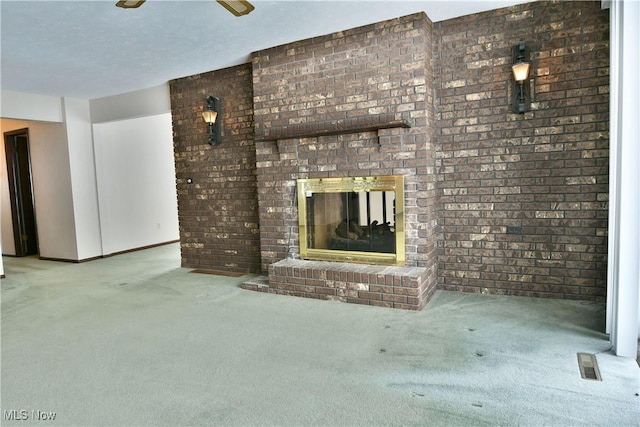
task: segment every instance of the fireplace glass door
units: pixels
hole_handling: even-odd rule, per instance
[[[404,243],[403,204],[404,206],[403,176],[384,176],[380,177],[364,177],[309,179],[298,180],[299,223],[300,229],[300,253],[302,258],[337,261],[400,265],[404,263]]]

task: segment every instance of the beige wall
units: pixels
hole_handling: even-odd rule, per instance
[[[39,122],[1,119],[2,133],[25,128],[29,130],[29,141],[32,166],[33,190],[39,248],[39,253],[43,257],[66,259],[77,259],[77,251],[71,188],[71,178],[69,172],[69,159],[64,125],[60,123]],[[8,185],[3,143],[1,148],[0,171],[2,178],[2,187],[0,191],[2,210],[2,246],[4,254],[15,255],[8,189]]]

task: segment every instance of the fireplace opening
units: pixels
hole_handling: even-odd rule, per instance
[[[404,181],[402,176],[381,176],[375,177],[324,178],[318,179],[298,179],[298,194],[300,250],[300,258],[307,259],[380,264],[402,265],[405,261],[404,250]]]

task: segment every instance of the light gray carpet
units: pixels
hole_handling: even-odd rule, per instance
[[[66,264],[4,258],[7,278],[2,280],[2,425],[112,425],[116,426],[187,425],[567,425],[640,426],[640,371],[635,360],[612,356],[603,330],[604,304],[440,292],[423,312],[411,312],[264,294],[237,288],[244,279],[193,273],[179,267],[179,247],[175,244],[81,264]],[[578,368],[576,352],[596,353],[603,382],[582,379]],[[37,411],[56,412],[54,421],[35,421]],[[28,420],[7,420],[26,413]]]

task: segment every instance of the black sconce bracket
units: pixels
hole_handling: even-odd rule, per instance
[[[514,78],[512,86],[512,110],[514,113],[523,114],[530,109],[531,100],[529,79],[528,74],[525,79],[519,81]],[[525,42],[521,41],[514,49],[513,60],[513,64],[515,65],[528,62],[528,51]]]
[[[221,143],[222,124],[222,118],[221,103],[218,97],[209,96],[207,99],[207,111],[213,111],[217,113],[215,120],[213,122],[209,121],[209,136],[208,143],[213,146],[217,145]]]

